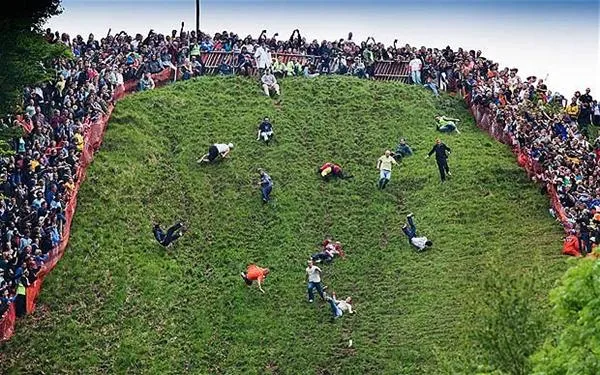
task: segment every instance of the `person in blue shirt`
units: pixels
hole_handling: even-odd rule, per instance
[[[268,203],[270,199],[270,194],[272,190],[273,184],[273,182],[271,178],[264,170],[260,169],[259,168],[260,180],[261,194],[263,203]]]
[[[166,233],[162,230],[159,223],[154,223],[152,231],[155,238],[161,246],[167,247],[171,245],[172,243],[183,235],[187,229],[181,221],[167,229]]]
[[[268,145],[273,136],[273,127],[268,117],[265,117],[258,127],[258,131],[257,140],[263,139],[267,145]]]
[[[222,75],[229,75],[233,74],[233,69],[231,65],[227,62],[227,57],[223,57],[219,66],[219,74]]]

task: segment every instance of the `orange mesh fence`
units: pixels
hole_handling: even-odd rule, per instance
[[[543,173],[543,169],[539,162],[518,147],[517,142],[511,134],[505,131],[503,126],[497,122],[494,115],[489,108],[480,105],[476,105],[471,102],[471,98],[468,93],[464,98],[479,128],[488,132],[494,138],[499,141],[512,147],[513,151],[517,158],[517,163],[525,170],[529,177],[533,177]],[[555,213],[556,217],[562,224],[566,232],[574,226],[569,221],[564,208],[560,201],[556,188],[553,183],[547,183],[547,189],[551,205]]]
[[[11,303],[8,309],[4,314],[0,320],[0,341],[8,340],[13,335],[16,317],[15,304]]]

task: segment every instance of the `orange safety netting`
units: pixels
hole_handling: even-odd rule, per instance
[[[26,310],[29,315],[35,310],[35,303],[40,292],[45,277],[56,265],[63,255],[69,241],[71,224],[77,203],[77,195],[80,187],[85,178],[87,168],[93,159],[94,153],[100,148],[106,128],[114,107],[111,105],[106,115],[94,122],[88,120],[84,124],[84,148],[80,157],[80,165],[76,173],[76,186],[73,192],[68,196],[65,211],[66,222],[63,229],[62,242],[50,252],[48,259],[41,268],[34,283],[26,289]],[[0,341],[9,339],[14,332],[16,318],[14,302],[0,319]],[[125,83],[123,87],[118,87],[115,91],[114,96],[115,101],[136,90],[137,81],[130,81]],[[161,72],[152,76],[156,85],[161,86],[169,82],[173,74],[172,69],[166,69]],[[21,118],[17,118],[18,123],[27,131],[29,125]]]

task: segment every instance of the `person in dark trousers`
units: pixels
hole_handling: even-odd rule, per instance
[[[158,243],[165,247],[170,246],[173,242],[179,238],[185,233],[186,229],[183,224],[180,222],[167,229],[166,233],[162,230],[159,223],[155,223],[152,230],[154,236]]]
[[[261,194],[263,203],[268,203],[270,199],[270,194],[272,190],[273,184],[273,182],[271,178],[264,170],[260,169],[259,170],[260,178]]]
[[[344,171],[340,165],[331,162],[327,162],[321,166],[317,169],[317,173],[319,173],[323,179],[323,180],[327,181],[332,178],[347,179],[353,178],[353,176],[344,172]]]
[[[435,153],[436,160],[438,167],[440,175],[441,180],[443,183],[446,179],[446,175],[451,177],[451,175],[447,161],[448,156],[452,150],[448,147],[439,139],[436,139],[436,143],[428,154],[425,159],[428,159],[431,155]]]

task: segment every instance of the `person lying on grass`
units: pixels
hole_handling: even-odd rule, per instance
[[[257,281],[258,288],[262,293],[266,293],[262,288],[262,283],[267,276],[270,272],[269,268],[263,268],[259,267],[254,264],[250,264],[245,272],[241,272],[241,276],[247,286],[251,286],[253,283],[253,281]]]
[[[457,119],[444,116],[436,116],[435,118],[438,123],[436,125],[436,130],[443,133],[450,133],[454,131],[458,134],[460,134],[460,132],[457,127],[456,122],[458,122],[461,120]]]
[[[172,243],[178,239],[185,233],[187,229],[184,224],[180,222],[174,225],[167,229],[166,234],[161,228],[158,222],[153,225],[152,233],[153,231],[154,236],[158,243],[165,247],[169,247]]]
[[[220,156],[222,159],[227,158],[234,145],[231,143],[227,144],[214,144],[209,147],[208,153],[204,155],[196,161],[199,163],[208,162],[212,162]]]
[[[327,162],[321,166],[317,169],[317,173],[319,173],[324,180],[327,181],[332,178],[347,179],[353,178],[353,176],[345,173],[341,166],[337,164],[331,162]]]
[[[423,236],[421,237],[417,237],[416,227],[413,220],[413,214],[411,213],[407,215],[407,224],[403,225],[402,229],[408,238],[410,244],[415,247],[418,251],[422,251],[432,246],[434,244],[428,238]]]
[[[268,203],[270,199],[270,194],[272,190],[273,184],[273,182],[271,178],[264,170],[260,169],[258,170],[260,177],[260,182],[259,182],[261,189],[261,195],[263,203]]]
[[[347,313],[353,314],[355,311],[352,306],[352,298],[348,297],[343,300],[336,300],[336,292],[333,292],[330,298],[325,292],[326,300],[330,306],[332,314],[334,319],[336,319],[342,316],[344,312],[349,312]]]
[[[261,139],[262,138],[267,145],[268,145],[274,134],[273,131],[273,127],[268,117],[265,117],[258,127],[258,132],[257,141]]]
[[[331,263],[336,256],[340,257],[344,257],[345,253],[343,252],[341,242],[337,241],[333,242],[326,240],[327,242],[321,252],[316,253],[311,256],[311,258],[314,262],[318,263],[320,262]]]

